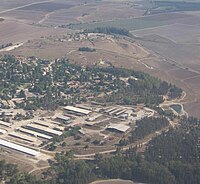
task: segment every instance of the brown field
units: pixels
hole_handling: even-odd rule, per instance
[[[70,23],[74,23],[83,22],[81,23],[97,21],[110,20],[122,18],[127,18],[132,17],[139,16],[143,15],[144,11],[145,10],[138,10],[130,7],[130,6],[123,4],[117,4],[113,6],[112,2],[108,4],[103,3],[102,5],[96,4],[90,5],[86,5],[79,7],[76,6],[69,9],[65,9],[60,11],[56,11],[51,14],[43,23],[43,24],[50,25],[66,25]]]
[[[137,39],[141,44],[159,57],[159,61],[147,61],[150,65],[157,68],[160,72],[155,75],[161,78],[172,82],[181,87],[186,91],[187,95],[184,101],[184,106],[186,110],[191,115],[198,117],[200,117],[199,113],[200,97],[199,91],[200,89],[200,53],[200,49],[199,45],[200,41],[200,28],[199,24],[200,18],[200,12],[191,12],[193,13],[183,12],[185,13],[171,14],[165,15],[165,17],[162,15],[158,15],[147,17],[147,18],[156,20],[162,19],[167,20],[170,16],[172,19],[168,25],[157,27],[139,30],[131,32],[141,38]],[[169,40],[164,42],[163,40]]]
[[[169,25],[163,26],[161,26],[156,28],[152,28],[141,30],[133,31],[133,34],[143,37],[143,36],[152,35],[157,35],[164,38],[168,39],[175,43],[179,43],[184,44],[184,43],[191,44],[198,44],[200,40],[199,39],[200,30],[200,26],[193,25],[189,25],[177,23]],[[199,19],[200,21],[200,16]]]
[[[190,78],[193,78],[198,76],[200,75],[194,72],[190,71],[187,70],[187,68],[184,72],[183,69],[174,69],[170,71],[168,71],[169,74],[177,78],[178,79],[183,80],[181,81],[186,80]]]
[[[19,42],[25,42],[32,39],[36,38],[40,38],[41,36],[45,36],[63,33],[66,31],[62,29],[54,29],[39,27],[34,26],[25,24],[23,23],[13,21],[9,21],[5,20],[6,21],[0,22],[0,44],[6,44],[12,42],[12,43]]]

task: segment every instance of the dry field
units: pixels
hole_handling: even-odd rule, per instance
[[[54,29],[39,27],[34,26],[25,24],[20,22],[12,21],[4,20],[6,21],[0,22],[0,44],[6,44],[12,42],[12,43],[21,42],[25,42],[32,39],[39,38],[43,36],[47,36],[56,34],[65,33],[66,31],[62,29]]]
[[[184,43],[191,44],[196,44],[200,43],[199,34],[200,36],[200,26],[194,25],[189,25],[177,23],[175,23],[173,24],[155,28],[151,28],[142,30],[133,31],[133,34],[141,37],[149,35],[157,35],[161,37],[163,37],[175,43],[184,44]],[[200,21],[200,16],[199,19]]]
[[[172,19],[168,25],[145,29],[140,30],[132,31],[133,34],[137,36],[140,44],[151,51],[151,53],[156,55],[160,58],[159,62],[152,61],[148,62],[152,67],[156,66],[160,72],[156,75],[163,79],[167,79],[175,83],[181,87],[186,91],[187,95],[185,100],[184,105],[186,109],[190,114],[195,116],[200,117],[199,113],[200,101],[200,92],[199,94],[200,86],[200,45],[199,47],[200,41],[200,12],[187,13],[180,13],[185,18],[176,18]],[[155,19],[159,19],[159,15],[147,17],[147,18],[155,20]],[[171,65],[171,67],[167,68],[166,65]],[[163,19],[167,19],[167,15],[166,17]],[[164,42],[163,40],[169,40]]]
[[[115,3],[117,4],[101,2],[103,3],[97,3],[85,5],[77,6],[71,8],[53,12],[43,23],[49,25],[66,25],[70,23],[76,23],[83,22],[81,23],[88,22],[95,22],[109,20],[125,18],[134,17],[140,16],[144,14],[144,10],[136,9],[133,7],[127,4],[123,3]]]

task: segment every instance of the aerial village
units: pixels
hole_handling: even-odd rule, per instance
[[[4,150],[3,154],[16,152],[15,156],[17,155],[35,160],[47,160],[51,158],[55,152],[69,151],[73,150],[77,156],[94,154],[101,152],[113,152],[121,140],[127,138],[133,130],[137,127],[136,122],[146,117],[155,117],[159,116],[156,110],[148,107],[143,103],[128,103],[126,98],[122,104],[115,95],[121,93],[119,89],[119,84],[125,88],[130,85],[129,82],[138,82],[140,79],[135,76],[120,76],[119,78],[109,72],[105,69],[94,71],[85,67],[79,67],[69,64],[61,59],[51,62],[37,59],[33,57],[27,58],[20,56],[14,58],[15,68],[12,71],[11,78],[14,77],[18,86],[14,92],[10,88],[1,94],[0,125],[0,144]],[[33,64],[37,67],[39,62],[43,64],[37,72],[28,72],[33,69]],[[12,60],[13,58],[2,58],[1,63],[2,68],[8,66],[5,60]],[[3,77],[3,69],[1,72],[2,83],[10,80],[9,76]],[[51,87],[53,93],[48,94],[48,87]],[[39,88],[37,85],[44,82],[44,86]],[[138,93],[137,98],[141,101],[143,97],[140,99]],[[32,83],[31,76],[35,77]],[[56,90],[52,88],[56,84]],[[58,72],[62,74],[57,76]],[[27,71],[24,70],[25,66]]]

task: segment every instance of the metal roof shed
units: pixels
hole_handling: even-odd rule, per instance
[[[39,155],[40,152],[34,150],[23,146],[21,146],[17,144],[13,143],[0,139],[0,145],[5,147],[8,148],[24,153],[32,156],[36,156]]]

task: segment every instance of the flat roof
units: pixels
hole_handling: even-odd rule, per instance
[[[106,109],[105,112],[108,113],[116,109],[118,107],[110,107]]]
[[[36,142],[37,140],[37,138],[29,136],[19,132],[12,132],[7,135],[9,135],[17,138],[31,142]]]
[[[89,122],[85,122],[84,124],[89,126],[93,126],[93,125],[97,124],[97,122],[91,121]]]
[[[122,124],[111,124],[106,128],[109,129],[113,129],[117,130],[121,132],[126,132],[129,128],[130,130],[130,126],[129,126]]]
[[[68,106],[64,107],[65,110],[72,111],[83,114],[87,115],[92,112],[92,111],[80,108],[72,106]]]
[[[71,119],[70,117],[63,115],[60,115],[56,116],[56,118],[61,119],[67,121]]]
[[[0,125],[6,126],[7,127],[11,127],[12,125],[12,124],[7,122],[1,121],[0,120]]]
[[[93,121],[98,118],[102,116],[102,114],[97,114],[93,116],[87,118],[87,121]]]
[[[38,125],[40,125],[44,127],[45,129],[47,127],[51,129],[56,128],[62,131],[66,130],[65,129],[65,127],[60,125],[48,122],[42,121],[34,121],[33,124]]]
[[[40,152],[34,150],[23,146],[21,146],[17,144],[13,143],[0,139],[0,145],[6,147],[20,152],[25,153],[29,155],[35,156],[39,155]]]
[[[109,113],[109,114],[113,114],[117,113],[117,112],[122,110],[122,108],[116,108],[116,109],[110,112]]]
[[[83,109],[90,110],[92,111],[92,107],[88,107],[87,105],[79,104],[78,104],[75,106]]]
[[[79,130],[78,130],[81,134],[85,135],[86,134],[85,130],[81,129]]]
[[[42,138],[47,139],[49,140],[53,138],[54,137],[50,136],[40,133],[30,130],[23,128],[18,128],[18,130],[25,133],[30,134],[34,136]]]
[[[116,117],[117,116],[125,112],[126,112],[125,108],[124,110],[122,110],[118,112],[115,113]]]
[[[0,129],[0,133],[4,134],[8,132],[7,131],[3,129]]]
[[[50,123],[43,121],[34,121],[33,124],[42,125],[40,126],[47,127],[51,127],[52,126],[51,123]]]
[[[54,130],[50,128],[38,125],[34,124],[28,124],[25,126],[32,128],[40,130],[51,134],[57,135],[61,136],[59,135],[62,135],[62,132],[60,131]]]

